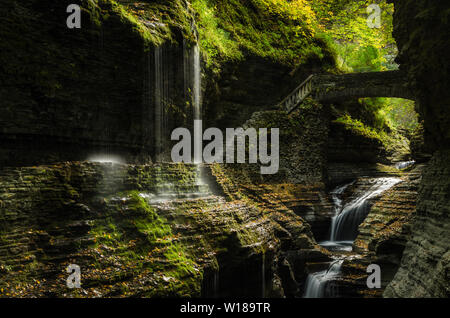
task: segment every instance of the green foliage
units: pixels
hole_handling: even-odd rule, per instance
[[[197,22],[199,26],[200,43],[206,56],[208,66],[218,66],[225,61],[242,59],[244,53],[248,51],[259,56],[273,60],[289,66],[297,66],[307,62],[311,58],[322,59],[330,53],[321,37],[316,34],[317,27],[314,12],[306,0],[297,0],[288,2],[279,0],[252,0],[248,1],[238,0],[221,1],[217,0],[195,0],[191,3],[198,15]]]
[[[375,128],[363,123],[363,122],[350,116],[346,114],[337,119],[335,122],[344,126],[344,128],[351,131],[355,134],[378,141],[383,147],[389,155],[400,156],[406,155],[410,153],[409,144],[408,140],[401,134],[396,131],[395,129],[388,132],[382,129]]]
[[[345,71],[358,72],[381,71],[383,68],[384,59],[379,50],[377,50],[373,45],[362,46],[358,44],[349,44],[345,45],[337,45],[337,50],[340,58],[338,64],[339,67]]]
[[[194,41],[194,36],[190,26],[192,17],[189,14],[184,1],[180,0],[173,0],[169,1],[163,0],[156,0],[145,2],[136,3],[125,0],[115,0],[121,4],[115,3],[116,9],[125,18],[135,25],[136,30],[147,40],[154,44],[159,45],[167,40],[172,42],[176,42],[174,29],[181,30],[185,38]],[[112,2],[111,0],[100,0]]]
[[[152,43],[161,44],[163,41],[164,36],[162,35],[169,33],[167,27],[161,28],[158,33],[151,32],[136,16],[132,14],[128,11],[120,4],[114,1],[110,0],[99,0],[99,4],[103,5],[105,7],[109,7],[111,11],[117,14],[125,25],[130,25],[133,31],[140,35],[144,40]]]
[[[410,100],[406,100],[397,98],[381,98],[383,101],[383,107],[380,111],[383,116],[388,119],[392,127],[399,129],[403,129],[412,132],[418,129],[419,123],[419,116],[415,109],[415,102]]]
[[[359,120],[355,119],[350,116],[346,114],[342,116],[335,120],[335,122],[344,125],[345,129],[349,130],[358,135],[360,135],[371,139],[375,139],[379,141],[384,145],[386,149],[391,147],[392,142],[392,138],[385,132],[366,125]]]
[[[386,130],[387,127],[389,130],[406,130],[411,132],[415,130],[419,124],[419,120],[417,112],[415,110],[415,105],[414,101],[397,98],[367,98],[361,100],[361,104],[365,107],[368,112],[372,112],[374,115],[374,121],[372,124],[375,128]]]
[[[218,59],[233,60],[240,60],[243,56],[238,43],[232,39],[230,33],[220,27],[221,21],[217,14],[217,9],[209,4],[209,1],[205,0],[193,1],[193,6],[199,15],[199,22],[198,20],[200,39],[200,44],[209,66]]]
[[[357,1],[343,0],[321,0],[319,1],[310,1],[311,5],[315,12],[320,28],[329,44],[337,54],[337,67],[344,72],[359,72],[382,71],[398,68],[393,59],[397,54],[396,43],[392,36],[393,26],[393,14],[394,6],[383,0],[361,0]],[[374,137],[387,142],[388,140],[384,134],[399,129],[414,130],[418,123],[417,115],[414,109],[414,102],[400,99],[386,98],[368,98],[360,100],[360,121],[350,120],[350,117],[341,117],[341,121],[353,129],[365,135]],[[374,3],[379,5],[381,10],[381,28],[370,28],[367,24],[368,13],[366,8]]]
[[[334,40],[334,46],[339,55],[338,61],[338,65],[344,72],[378,71],[397,68],[392,58],[398,53],[395,42],[392,36],[393,24],[392,20],[393,10],[393,5],[388,3],[384,0],[372,1],[374,0],[361,0],[357,1],[341,0],[322,0],[320,1],[311,1],[311,5],[316,13],[320,28],[324,32]],[[381,9],[381,28],[370,28],[367,24],[368,13],[367,12],[367,7],[374,3],[378,4]]]

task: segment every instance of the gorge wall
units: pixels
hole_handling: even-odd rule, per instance
[[[2,143],[0,154],[0,165],[13,165],[57,162],[67,160],[86,160],[90,155],[98,153],[120,155],[128,162],[146,162],[153,159],[157,151],[155,126],[160,122],[167,130],[179,126],[192,119],[192,99],[188,92],[193,90],[190,70],[190,50],[195,40],[190,29],[191,37],[183,36],[183,24],[189,25],[189,13],[187,9],[181,10],[177,28],[155,17],[144,25],[112,1],[60,1],[56,4],[50,1],[38,0],[21,3],[7,0],[0,5],[0,14],[4,22],[0,31],[1,41],[0,58],[2,62],[0,98],[1,124],[0,139]],[[82,6],[82,28],[69,30],[66,25],[67,14],[66,9],[71,2]],[[162,110],[157,112],[157,104]]]
[[[450,47],[447,35],[450,23],[449,18],[450,7],[448,1],[416,1],[404,0],[395,2],[394,33],[400,52],[398,60],[402,67],[408,73],[408,82],[418,98],[417,109],[424,121],[425,131],[425,143],[434,155],[423,175],[419,191],[417,214],[412,229],[412,238],[407,244],[402,260],[400,269],[384,293],[385,297],[449,297],[449,286],[450,210],[449,189],[450,135],[450,90],[448,86],[448,77],[450,66],[447,57],[450,53]]]
[[[0,14],[5,21],[1,31],[0,57],[2,64],[0,98],[1,124],[0,139],[3,146],[0,151],[0,165],[23,165],[87,159],[93,154],[115,155],[130,163],[145,163],[153,160],[170,146],[170,132],[177,127],[191,127],[198,84],[194,79],[193,47],[198,44],[198,29],[195,22],[196,14],[189,2],[182,0],[160,1],[96,0],[60,1],[56,4],[46,0],[35,0],[24,3],[8,0],[0,4]],[[271,108],[290,91],[303,76],[333,63],[326,44],[313,39],[316,46],[325,50],[321,57],[309,57],[303,68],[297,70],[276,60],[267,58],[241,48],[240,59],[222,62],[220,73],[216,73],[199,61],[196,72],[202,72],[206,80],[203,85],[205,105],[203,118],[210,127],[237,127],[250,117],[253,111]],[[72,3],[82,5],[81,29],[68,29],[66,7]],[[255,19],[262,13],[254,11]],[[159,137],[164,134],[164,143]]]

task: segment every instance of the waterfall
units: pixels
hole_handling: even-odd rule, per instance
[[[155,112],[154,116],[155,142],[155,151],[158,162],[164,149],[165,143],[165,139],[167,138],[166,129],[167,123],[166,108],[166,104],[168,100],[168,86],[167,70],[165,67],[165,58],[164,54],[165,50],[163,46],[156,46],[154,55],[155,75]]]
[[[266,290],[265,284],[266,286],[265,281],[265,253],[263,253],[262,256],[262,298],[265,298],[265,288]]]
[[[202,120],[201,97],[201,75],[200,54],[200,50],[198,44],[193,45],[193,88],[194,110],[194,120]]]
[[[191,105],[192,109],[192,120],[198,120],[202,119],[202,113],[201,82],[201,63],[200,50],[198,44],[194,44],[190,43],[185,40],[184,43],[184,75],[185,97],[186,101]]]
[[[331,241],[342,241],[349,240],[353,241],[357,235],[359,226],[365,219],[370,209],[370,200],[378,196],[398,183],[402,181],[397,178],[379,178],[371,181],[372,185],[367,191],[345,206],[339,214],[333,218],[331,228]]]
[[[308,275],[306,282],[306,287],[304,295],[304,298],[312,298],[333,297],[337,295],[336,289],[333,283],[333,279],[339,275],[344,259],[338,260],[332,263],[330,267],[326,270],[311,274]]]
[[[214,272],[213,281],[213,296],[215,297],[219,297],[219,268],[218,270]]]
[[[188,122],[202,119],[201,74],[201,58],[199,45],[185,40],[181,52],[179,52],[180,48],[165,44],[154,47],[154,60],[151,66],[154,66],[154,78],[153,82],[148,79],[144,79],[146,87],[144,90],[144,105],[148,105],[149,99],[147,91],[151,85],[153,85],[154,95],[154,137],[156,160],[163,161],[163,153],[167,150],[170,139],[169,124],[169,110],[172,106],[172,103],[179,102],[178,98],[183,92],[178,90],[179,84],[183,85],[183,82],[179,83],[180,80],[184,81],[184,93],[185,105],[175,105],[176,109],[185,107]],[[147,72],[151,71],[149,63]],[[181,67],[182,74],[179,73]]]
[[[411,166],[415,164],[415,161],[407,161],[403,162],[399,162],[395,164],[395,167],[400,170],[403,169],[404,169]]]
[[[320,245],[332,251],[343,252],[347,252],[351,251],[351,246],[358,233],[358,227],[365,219],[370,209],[370,200],[377,197],[400,182],[402,179],[394,178],[379,178],[370,180],[370,187],[355,199],[342,207],[342,200],[341,196],[345,191],[353,182],[337,188],[331,192],[335,211],[335,215],[332,219],[330,234],[330,241],[321,242]],[[304,298],[337,297],[338,293],[335,283],[340,274],[345,255],[342,253],[334,257],[338,259],[331,263],[327,270],[309,274],[306,280]]]
[[[184,81],[185,99],[187,103],[191,108],[191,112],[189,118],[192,119],[192,124],[196,120],[202,120],[202,107],[201,84],[201,62],[200,49],[198,43],[191,43],[184,40],[183,44],[184,46]],[[202,149],[200,147],[194,150],[194,158],[202,158]]]
[[[351,181],[351,183],[341,186],[335,189],[331,192],[332,196],[333,204],[334,202],[335,215],[332,219],[331,227],[331,231],[330,238],[334,238],[334,231],[335,227],[334,224],[342,208],[342,201],[341,196],[349,186],[350,186],[355,183]]]
[[[338,214],[339,213],[341,208],[342,208],[342,200],[340,197],[345,191],[347,188],[355,183],[355,181],[351,182],[351,183],[341,186],[338,187],[331,192],[336,214]]]

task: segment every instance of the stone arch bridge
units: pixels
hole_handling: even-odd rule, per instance
[[[287,97],[278,105],[289,113],[296,109],[303,101],[306,97],[310,96],[321,102],[333,102],[346,100],[352,98],[379,97],[394,97],[415,100],[413,92],[408,89],[405,73],[399,71],[386,71],[382,72],[353,73],[339,75],[323,74],[315,74],[310,76],[302,83]]]

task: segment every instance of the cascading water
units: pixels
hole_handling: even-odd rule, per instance
[[[397,178],[379,178],[373,180],[370,188],[360,196],[345,206],[337,216],[333,218],[331,226],[331,236],[330,241],[334,242],[339,241],[353,241],[356,237],[358,233],[358,227],[365,219],[370,209],[370,200],[378,196],[398,183],[402,181]]]
[[[194,70],[193,79],[193,83],[194,115],[194,119],[199,120],[203,119],[202,118],[201,99],[201,76],[200,55],[200,51],[199,47],[196,43],[193,47],[193,60],[194,58],[193,66]]]
[[[407,161],[403,162],[399,162],[395,164],[395,167],[400,170],[403,169],[407,168],[415,164],[417,162],[413,161]]]
[[[308,275],[306,282],[307,287],[303,298],[320,298],[325,296],[332,297],[337,294],[333,284],[333,279],[339,275],[341,268],[342,264],[344,260],[338,260],[333,262],[331,266],[326,270],[322,271],[312,274]]]
[[[335,215],[332,219],[331,234],[331,238],[334,237],[334,231],[335,227],[333,225],[342,208],[342,200],[341,196],[349,186],[350,186],[355,183],[353,182],[348,184],[341,186],[337,188],[331,192],[335,210]]]
[[[192,106],[192,119],[197,120],[202,119],[201,100],[201,74],[200,51],[198,44],[194,44],[190,43],[185,40],[184,43],[184,75],[185,97],[186,101]]]
[[[155,179],[156,181],[156,186],[153,193],[148,193],[144,195],[150,204],[156,204],[156,205],[174,200],[181,200],[205,198],[212,195],[209,185],[205,181],[202,175],[203,173],[201,167],[196,165],[196,171],[188,185],[170,182],[170,177],[167,172],[163,170],[156,173]]]
[[[318,244],[336,253],[334,255],[335,261],[329,266],[328,270],[320,271],[315,273],[309,274],[306,281],[304,298],[337,297],[337,291],[335,290],[333,281],[339,276],[341,267],[345,257],[345,252],[350,252],[353,242],[357,237],[359,225],[364,221],[370,209],[370,201],[402,181],[397,178],[378,178],[369,181],[370,187],[355,199],[342,207],[342,201],[341,196],[352,183],[337,188],[331,192],[335,207],[335,217],[333,217],[330,230],[330,240]]]

